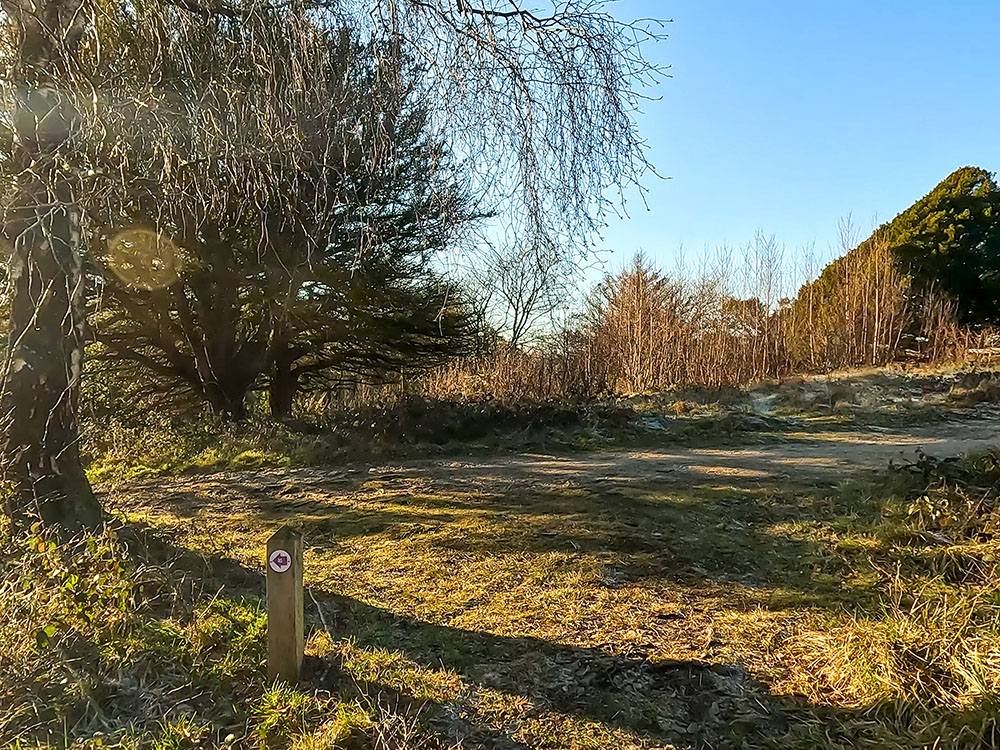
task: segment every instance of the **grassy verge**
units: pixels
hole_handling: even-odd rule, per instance
[[[359,680],[401,667],[391,659],[355,654],[349,642],[333,644],[328,637],[314,638],[309,650],[339,657],[337,673],[316,669],[304,686],[295,689],[267,683],[261,671],[265,653],[266,616],[252,576],[221,575],[205,560],[175,549],[149,532],[121,528],[121,536],[112,532],[59,545],[45,533],[13,538],[4,530],[4,567],[0,587],[0,744],[5,748],[180,749],[214,747],[265,748],[435,748],[443,746],[420,725],[421,703],[415,700],[404,705]]]
[[[855,568],[868,567],[878,598],[876,606],[864,607],[847,620],[823,632],[811,632],[798,646],[813,654],[814,680],[806,682],[809,697],[854,707],[865,707],[873,717],[884,716],[917,747],[995,747],[1000,731],[1000,541],[1000,453],[990,452],[960,461],[921,456],[917,462],[892,473],[875,496],[877,513],[870,523],[855,519],[848,523]],[[865,497],[861,487],[851,491]]]

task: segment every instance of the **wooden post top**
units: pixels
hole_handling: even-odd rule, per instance
[[[285,525],[280,528],[269,538],[268,543],[269,548],[274,543],[281,540],[297,541],[301,541],[304,535],[297,529],[289,525]]]

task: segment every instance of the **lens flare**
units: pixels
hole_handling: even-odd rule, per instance
[[[136,228],[122,231],[113,237],[108,244],[108,266],[122,282],[134,288],[151,291],[168,287],[179,279],[181,268],[181,258],[177,246],[169,239],[160,233],[152,230]]]

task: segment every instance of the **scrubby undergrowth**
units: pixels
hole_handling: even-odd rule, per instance
[[[286,425],[261,416],[238,424],[207,415],[195,417],[147,414],[126,422],[109,419],[88,425],[83,437],[90,479],[97,483],[181,472],[327,465],[339,462],[530,450],[567,451],[590,450],[622,445],[661,444],[698,441],[710,442],[756,431],[780,431],[788,427],[780,420],[753,415],[747,406],[731,410],[714,399],[695,403],[674,397],[663,398],[655,408],[626,401],[611,403],[537,403],[507,404],[488,402],[436,401],[411,396],[386,405],[341,410]]]
[[[866,371],[821,377],[799,377],[745,388],[686,387],[601,401],[555,402],[452,401],[389,392],[362,405],[320,410],[303,409],[302,418],[286,425],[260,415],[238,424],[205,414],[134,409],[105,402],[85,420],[84,449],[92,482],[106,482],[182,472],[322,465],[340,462],[514,451],[571,451],[633,446],[712,444],[725,440],[775,439],[788,432],[811,429],[846,429],[868,425],[903,427],[993,408],[1000,400],[1000,377],[991,371],[888,372]]]
[[[873,495],[864,483],[847,486],[838,499],[849,508],[870,505],[874,522],[864,522],[865,514],[846,522],[855,534],[845,536],[839,545],[859,574],[870,577],[879,597],[844,621],[804,634],[792,649],[809,666],[808,677],[802,676],[798,686],[812,701],[864,709],[875,723],[864,735],[886,747],[982,748],[1000,746],[1000,450],[962,459],[940,459],[920,453],[915,463],[894,467]]]
[[[236,469],[327,464],[342,461],[445,454],[502,448],[517,450],[542,445],[566,449],[596,447],[604,435],[621,434],[634,424],[634,413],[629,409],[606,404],[506,404],[433,401],[415,397],[400,399],[388,405],[345,409],[288,424],[279,423],[261,415],[239,424],[207,415],[139,415],[129,421],[108,420],[85,431],[85,450],[90,460],[89,472],[93,481],[124,479],[190,470]]]

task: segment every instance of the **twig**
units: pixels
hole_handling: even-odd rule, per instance
[[[330,629],[324,616],[321,606],[313,594],[311,588],[307,588],[306,590],[317,609],[321,623],[325,632],[329,633]]]

